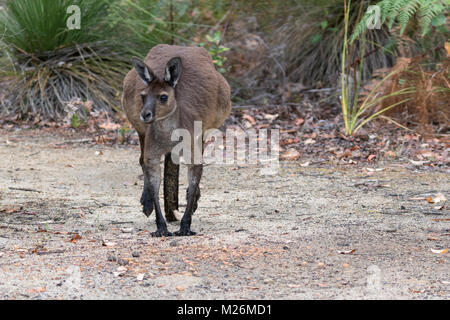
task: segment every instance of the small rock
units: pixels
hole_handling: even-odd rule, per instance
[[[289,250],[289,247],[287,246],[283,246],[283,250]]]
[[[113,272],[113,275],[116,277],[122,276],[127,272],[127,268],[122,266],[120,267],[118,267],[116,272]]]
[[[102,241],[102,245],[104,246],[111,247],[116,245],[116,243],[107,241]]]
[[[120,258],[117,262],[120,266],[124,266],[129,264],[129,261],[125,259]]]
[[[136,276],[137,281],[142,281],[144,278],[145,274],[143,273],[141,273]]]
[[[140,257],[140,253],[137,251],[133,251],[132,253],[132,257],[136,258]]]
[[[173,247],[177,246],[177,241],[172,241],[168,244]]]
[[[263,282],[266,284],[272,283],[275,281],[273,279],[267,278],[268,279],[264,279]]]
[[[117,260],[116,256],[112,255],[108,255],[107,260],[111,262],[115,262]]]

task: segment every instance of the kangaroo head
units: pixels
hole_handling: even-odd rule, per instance
[[[141,92],[142,104],[142,108],[140,118],[144,123],[149,124],[155,121],[162,120],[166,118],[174,112],[177,107],[177,104],[175,94],[175,88],[180,77],[181,73],[181,60],[179,57],[175,57],[168,62],[165,69],[164,79],[161,79],[155,76],[154,72],[141,60],[137,58],[133,58],[133,64],[140,79],[146,84],[146,88]]]

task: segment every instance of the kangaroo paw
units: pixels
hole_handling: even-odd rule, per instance
[[[176,231],[175,234],[177,236],[189,236],[196,235],[196,232],[190,230],[190,227],[185,226],[181,226],[179,231]]]
[[[166,229],[168,228],[158,228],[156,231],[151,233],[151,236],[154,237],[160,237],[165,236],[163,237],[173,236],[173,233],[170,232]]]

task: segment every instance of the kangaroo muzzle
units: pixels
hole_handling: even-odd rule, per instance
[[[140,118],[142,122],[146,123],[150,123],[154,121],[154,119],[153,115],[151,111],[147,111],[145,112],[141,112]]]
[[[140,120],[145,123],[148,124],[154,122],[155,118],[155,108],[150,106],[148,107],[144,107],[141,112],[140,116]]]

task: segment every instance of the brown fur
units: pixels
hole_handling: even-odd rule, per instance
[[[230,93],[230,87],[221,74],[216,71],[209,53],[205,49],[198,47],[190,47],[174,46],[162,44],[151,49],[144,61],[154,73],[158,81],[154,83],[155,88],[148,88],[152,90],[166,90],[160,85],[163,81],[165,68],[168,61],[175,57],[180,57],[182,61],[182,67],[181,76],[175,89],[175,94],[179,111],[179,127],[192,131],[194,121],[202,121],[203,130],[220,127],[231,110]],[[140,80],[134,67],[124,79],[122,103],[128,119],[140,135],[145,135],[146,125],[140,119],[140,113],[143,106],[140,93],[146,89],[146,85]]]
[[[171,141],[171,134],[174,129],[187,129],[194,140],[194,121],[201,121],[203,131],[220,127],[231,110],[230,87],[221,74],[216,71],[209,53],[204,48],[159,45],[151,49],[144,61],[133,59],[135,67],[125,76],[122,101],[127,117],[138,133],[141,147],[140,163],[144,173],[144,188],[141,198],[144,214],[149,215],[155,209],[157,229],[153,236],[171,235],[162,214],[158,197],[160,182],[160,157],[165,154],[164,183],[164,199],[167,219],[175,221],[174,210],[178,210],[178,165],[172,162],[170,150],[177,143]],[[190,228],[192,214],[196,209],[200,193],[199,184],[202,173],[202,164],[189,164],[188,169],[189,186],[187,192],[187,205],[177,235],[191,235],[195,234]]]

